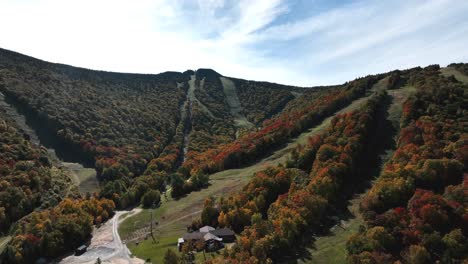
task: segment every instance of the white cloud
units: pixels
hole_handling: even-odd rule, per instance
[[[278,19],[285,14],[295,18],[294,11],[286,0],[155,0],[103,0],[99,1],[85,0],[78,1],[48,0],[0,0],[0,47],[17,51],[46,60],[95,69],[129,72],[156,73],[169,70],[179,71],[208,67],[230,76],[300,85],[330,84],[345,81],[362,75],[398,68],[435,63],[445,64],[453,61],[468,60],[468,53],[464,47],[468,46],[468,22],[466,18],[468,11],[468,2],[461,0],[440,0],[384,1],[362,0],[343,6],[331,7],[323,13],[307,14],[304,19],[283,21]]]

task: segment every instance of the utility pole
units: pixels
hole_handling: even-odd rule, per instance
[[[154,202],[151,207],[150,216],[150,233],[154,244],[155,242],[156,244],[156,240],[153,233],[153,213],[155,205]]]

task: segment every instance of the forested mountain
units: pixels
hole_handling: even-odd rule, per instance
[[[96,71],[46,62],[0,48],[0,91],[5,97],[5,102],[23,115],[39,136],[40,144],[33,142],[0,105],[0,231],[11,238],[2,255],[6,263],[34,263],[40,256],[52,261],[89,240],[94,225],[99,225],[113,216],[115,210],[136,207],[155,207],[171,198],[166,194],[163,202],[161,193],[166,192],[176,200],[195,193],[205,199],[200,218],[192,223],[191,229],[207,225],[232,228],[238,235],[237,243],[205,262],[212,263],[277,263],[299,258],[314,237],[323,232],[334,222],[333,218],[354,195],[363,194],[359,204],[363,227],[346,242],[348,263],[461,263],[468,258],[467,148],[468,64],[456,63],[442,69],[437,65],[366,76],[339,85],[305,88],[226,77],[211,69],[153,74],[133,74]],[[63,161],[77,162],[96,169],[100,190],[94,193],[80,193],[71,171],[47,151],[46,147],[54,148]],[[208,197],[212,176],[224,171],[231,177],[243,177],[244,187],[221,189],[223,197]],[[263,166],[265,160],[273,159],[275,155],[284,155],[285,159],[269,167]],[[236,170],[257,164],[262,168],[245,175]]]
[[[186,152],[198,153],[219,144],[227,144],[236,138],[236,132],[247,132],[256,126],[237,127],[227,97],[235,97],[241,106],[264,105],[265,100],[273,102],[280,101],[273,109],[255,110],[261,116],[254,119],[257,123],[281,111],[287,101],[293,98],[291,92],[304,89],[276,85],[274,90],[289,95],[280,100],[277,93],[263,94],[268,84],[239,80],[235,82],[248,83],[249,94],[257,96],[246,96],[244,90],[235,88],[235,94],[226,93],[221,80],[221,75],[212,70],[202,69],[197,71],[175,72],[168,72],[155,75],[129,74],[95,71],[64,65],[50,63],[2,49],[0,53],[0,89],[11,102],[31,118],[44,137],[66,159],[83,162],[96,167],[99,179],[104,184],[109,183],[102,195],[113,199],[123,207],[137,203],[147,188],[133,188],[129,193],[128,188],[144,181],[147,177],[139,181],[135,178],[151,175],[153,179],[151,188],[162,189],[168,178],[166,174],[174,170],[177,164],[183,161]],[[239,115],[246,115],[247,111],[243,109]]]
[[[451,76],[447,78],[441,75],[438,65],[389,73],[386,79],[388,89],[401,89],[400,87],[414,87],[417,91],[403,103],[396,150],[383,167],[380,175],[361,201],[361,210],[366,224],[347,241],[348,263],[461,263],[467,260],[467,178],[466,127],[468,85]],[[199,225],[210,225],[233,228],[240,236],[236,246],[224,252],[222,256],[212,259],[209,263],[251,263],[265,263],[281,261],[286,256],[293,256],[300,253],[303,245],[309,243],[307,237],[321,230],[330,216],[336,214],[336,208],[353,194],[353,189],[366,181],[366,170],[376,166],[372,161],[376,155],[378,142],[389,136],[378,124],[384,120],[389,98],[385,91],[378,93],[359,109],[343,115],[336,116],[323,134],[309,138],[308,143],[295,149],[286,165],[269,168],[254,175],[249,183],[238,194],[215,201],[211,199],[205,204]],[[462,72],[465,64],[452,64]]]

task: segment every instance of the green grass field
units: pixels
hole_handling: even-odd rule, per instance
[[[166,251],[170,248],[177,252],[177,240],[178,236],[168,236],[164,237],[159,237],[155,243],[152,239],[145,240],[141,242],[137,245],[134,243],[128,244],[128,247],[134,255],[142,259],[151,263],[163,263],[163,257]]]
[[[145,240],[141,242],[137,245],[133,243],[128,246],[132,253],[142,259],[150,263],[163,263],[163,259],[164,255],[169,248],[175,252],[179,254],[177,250],[177,240],[178,236],[169,237],[169,236],[158,239],[155,243],[151,239]],[[217,256],[220,253],[214,252],[206,252],[204,255],[203,252],[198,252],[195,256],[195,263],[202,263],[206,258],[207,260]]]
[[[132,219],[130,220],[125,219],[119,226],[119,232],[120,236],[124,239],[132,232],[135,230],[140,229],[144,227],[150,223],[151,215],[151,210],[145,209],[144,209],[139,213],[134,216],[130,217],[128,217]],[[165,214],[166,208],[165,204],[159,208],[153,210],[153,220],[159,222],[161,218],[161,215]]]

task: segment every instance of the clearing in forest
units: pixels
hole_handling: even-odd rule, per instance
[[[243,109],[239,100],[234,82],[229,79],[224,77],[220,77],[223,86],[223,90],[225,95],[226,100],[230,108],[230,111],[234,118],[235,126],[239,128],[251,128],[255,126],[250,122],[247,119],[243,113]]]

